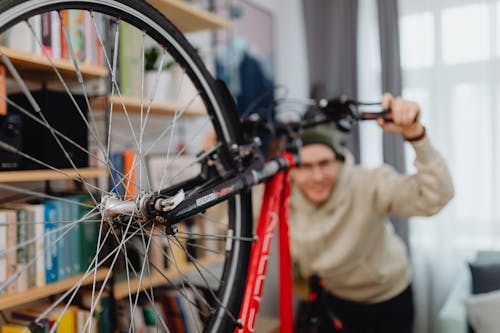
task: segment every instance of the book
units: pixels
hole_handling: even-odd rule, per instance
[[[163,313],[163,317],[167,326],[174,332],[179,333],[184,333],[185,329],[182,315],[175,299],[175,292],[168,290],[164,289],[157,291],[158,295],[157,299],[161,307]]]
[[[38,287],[44,286],[46,284],[45,269],[45,255],[41,255],[44,251],[44,240],[45,226],[43,222],[45,221],[45,205],[41,204],[34,204],[25,206],[27,210],[32,212],[34,224],[34,255],[37,256],[35,263],[35,280],[34,285]]]
[[[196,300],[195,293],[190,289],[186,288],[181,291],[184,296],[180,295],[179,291],[176,293],[177,299],[180,306],[181,312],[183,313],[184,323],[187,332],[199,332],[203,330],[203,324],[199,315],[198,309],[193,306],[193,304],[196,304]]]
[[[125,189],[125,199],[128,200],[132,199],[136,194],[136,188],[135,184],[136,180],[136,170],[138,162],[136,159],[136,155],[134,151],[130,150],[123,151],[123,170],[125,177],[124,185]]]
[[[124,191],[121,180],[123,176],[123,154],[116,152],[110,153],[110,161],[112,168],[111,168],[109,185],[110,187],[110,191],[117,194],[122,198]]]
[[[54,282],[58,280],[58,270],[57,247],[57,235],[58,233],[54,231],[58,227],[57,223],[58,216],[58,210],[57,205],[55,200],[46,200],[45,203],[45,235],[44,239],[45,261],[45,269],[46,283],[48,284]]]
[[[51,42],[52,54],[55,59],[60,59],[61,57],[61,23],[59,13],[56,11],[50,12],[51,16]]]
[[[69,233],[67,227],[57,232],[56,244],[57,252],[57,280],[62,280],[66,278],[70,275],[69,254],[66,250],[69,243]],[[69,222],[69,204],[65,202],[58,200],[54,200],[54,204],[56,205],[57,213],[57,220],[56,218],[57,227],[67,226],[65,222]]]
[[[59,31],[60,39],[60,45],[61,58],[64,59],[69,59],[70,57],[68,45],[68,40],[67,40],[65,31],[69,32],[69,24],[70,26],[69,17],[69,10],[61,10],[60,13],[60,27]]]
[[[75,10],[71,9],[73,10],[69,10],[69,24],[68,28],[70,43],[77,61],[84,61],[85,57],[85,25],[84,10]]]
[[[33,51],[32,46],[32,34],[30,29],[28,25],[25,21],[22,21],[13,26],[10,30],[8,36],[8,41],[7,46],[12,49],[19,51],[30,53]]]
[[[7,277],[7,266],[6,255],[1,253],[7,250],[7,215],[5,211],[0,211],[0,284],[6,281]],[[0,295],[4,293],[4,291],[0,290]]]
[[[30,331],[28,327],[15,324],[6,324],[1,326],[1,332],[4,333],[30,333]]]
[[[29,24],[30,24],[32,30],[31,33],[31,52],[36,55],[43,55],[45,58],[45,54],[43,53],[41,44],[42,40],[42,22],[41,15],[36,15],[28,19]]]
[[[20,246],[20,244],[28,241],[28,217],[27,210],[23,207],[16,207],[17,217],[17,265],[16,269],[20,274],[17,279],[17,291],[22,291],[28,289],[28,274],[29,252],[29,246]]]
[[[7,98],[6,91],[6,68],[2,65],[0,65],[0,115],[6,115],[7,111],[7,103],[6,96]]]
[[[7,220],[7,239],[6,246],[8,249],[12,249],[16,246],[17,242],[17,214],[15,210],[3,210],[6,214]],[[17,266],[17,250],[12,250],[6,254],[7,280],[13,275],[16,274]],[[17,292],[17,284],[13,280],[6,288],[6,294]]]
[[[119,26],[119,82],[122,95],[133,97],[141,97],[141,76],[142,70],[141,66],[143,57],[140,45],[142,45],[142,32],[124,21],[120,21]]]
[[[36,322],[39,329],[37,332],[44,333],[50,331],[50,326],[55,323],[47,318],[40,318],[44,311],[37,310],[30,308],[20,308],[15,310],[11,312],[11,316],[12,320],[21,320],[29,322],[27,323],[32,323]]]
[[[82,262],[81,257],[81,239],[80,235],[83,222],[80,221],[74,225],[69,232],[68,237],[68,246],[65,252],[69,253],[69,266],[70,270],[69,273],[71,277],[81,272],[82,268],[81,266]],[[74,195],[67,198],[71,200],[76,202],[74,203],[67,203],[69,210],[69,220],[67,220],[72,222],[81,220],[80,211],[80,202],[81,204],[83,199],[82,195]]]
[[[52,42],[52,16],[50,12],[46,12],[41,14],[41,39],[42,47],[45,53],[50,56],[52,57],[53,55]]]
[[[99,223],[91,222],[85,222],[85,220],[80,223],[80,230],[79,234],[80,238],[80,262],[81,272],[85,272],[91,263],[95,256],[97,251],[98,238],[99,234]],[[91,211],[91,207],[80,206],[78,216],[79,219],[86,215],[87,213]],[[92,204],[93,202],[89,195],[82,195],[80,199],[83,204]],[[90,219],[97,219],[95,217]]]
[[[142,306],[137,305],[135,310],[133,314],[132,324],[133,326],[133,331],[137,333],[145,333],[145,327],[146,327],[144,319],[143,310]]]

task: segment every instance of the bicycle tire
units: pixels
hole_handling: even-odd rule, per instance
[[[22,21],[26,21],[33,16],[51,12],[58,12],[69,9],[78,9],[113,17],[122,22],[126,22],[146,34],[158,45],[162,46],[184,71],[184,76],[188,78],[196,88],[206,110],[218,140],[221,144],[220,161],[227,170],[233,168],[232,159],[226,147],[241,143],[241,132],[238,127],[238,122],[232,101],[218,82],[213,79],[194,49],[180,31],[164,16],[144,1],[130,0],[85,0],[81,1],[59,0],[52,1],[28,0],[5,0],[0,2],[0,34]],[[227,217],[228,221],[228,231],[223,241],[224,261],[223,268],[215,294],[217,301],[207,300],[211,307],[208,317],[203,317],[204,327],[202,332],[228,332],[234,329],[238,316],[245,284],[251,244],[252,227],[250,190],[228,201]],[[57,142],[58,129],[49,129]],[[112,72],[115,68],[111,66],[115,63],[108,60],[108,70]],[[111,90],[115,88],[113,82],[116,78],[116,70],[111,80]],[[88,119],[88,132],[94,131]],[[172,331],[172,328],[164,327],[165,332]],[[2,187],[4,191],[13,189],[9,187]],[[125,262],[127,274],[129,262]],[[20,104],[14,104],[18,110]],[[60,144],[63,151],[65,146]],[[31,193],[19,192],[26,195]],[[85,188],[91,184],[84,184]],[[49,125],[44,119],[44,124]],[[197,307],[194,311],[200,311]],[[101,225],[105,223],[101,220]]]

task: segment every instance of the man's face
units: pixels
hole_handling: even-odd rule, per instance
[[[337,176],[341,163],[335,159],[335,154],[328,146],[321,144],[310,144],[302,148],[300,152],[301,162],[301,166],[294,169],[291,174],[292,180],[310,202],[317,207],[323,205],[329,198],[334,188]]]

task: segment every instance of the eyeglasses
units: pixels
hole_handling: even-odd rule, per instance
[[[337,160],[333,158],[329,159],[325,159],[314,163],[301,163],[298,167],[297,165],[297,170],[300,170],[301,172],[308,173],[312,173],[315,169],[317,167],[323,173],[327,172],[331,167],[333,164],[337,162]]]

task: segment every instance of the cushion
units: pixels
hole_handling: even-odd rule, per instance
[[[500,289],[500,262],[497,258],[497,260],[477,261],[469,264],[472,280],[472,294],[488,293],[489,292]]]
[[[500,302],[500,290],[492,292],[476,295],[472,295],[464,300],[468,319],[472,327],[476,333],[498,333],[500,330],[500,320],[499,316]]]

